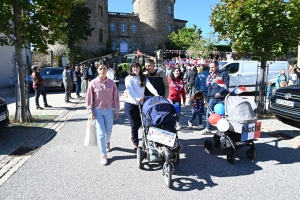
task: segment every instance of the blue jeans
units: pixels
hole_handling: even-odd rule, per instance
[[[188,121],[192,123],[193,120],[195,120],[197,115],[198,115],[199,121],[199,125],[202,125],[202,114],[204,113],[197,112],[196,113],[194,109],[192,109],[192,118]]]
[[[179,108],[179,113],[177,115],[177,122],[179,122],[181,110],[181,101],[172,101],[174,105],[175,103]]]
[[[106,144],[110,142],[114,117],[114,112],[112,108],[107,110],[98,109],[94,109],[95,123],[97,138],[99,146],[100,151],[102,155],[108,154],[107,153],[106,148]]]
[[[210,98],[209,102],[208,103],[209,107],[213,110],[215,105],[219,103],[223,103],[223,100],[221,99]],[[205,127],[209,130],[211,130],[211,124],[210,124],[208,119],[210,115],[210,109],[208,108],[206,113],[207,127]]]
[[[81,89],[81,81],[77,81],[75,82],[76,88],[76,94],[78,97]]]
[[[35,102],[36,106],[39,106],[39,97],[42,93],[44,104],[45,105],[47,105],[47,101],[46,94],[44,86],[39,86],[36,88],[34,88],[35,92]]]

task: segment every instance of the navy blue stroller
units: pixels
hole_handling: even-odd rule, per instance
[[[144,130],[143,133],[142,148],[137,148],[137,158],[138,166],[141,170],[143,167],[142,162],[144,159],[150,162],[159,162],[164,160],[163,170],[163,174],[166,184],[170,189],[171,185],[171,177],[174,172],[174,164],[179,164],[179,153],[181,149],[181,145],[179,143],[175,127],[176,121],[176,110],[172,103],[163,97],[155,96],[147,99],[141,107],[142,125]]]

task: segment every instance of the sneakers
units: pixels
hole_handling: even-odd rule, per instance
[[[180,123],[178,122],[176,122],[176,129],[180,129],[181,127]]]
[[[205,128],[204,127],[203,124],[199,125],[200,130],[201,129]]]
[[[192,123],[188,120],[188,126],[191,127],[192,127]]]
[[[107,159],[107,155],[102,155],[101,164],[103,165],[107,165],[108,163]]]
[[[212,134],[211,130],[206,128],[199,133],[203,134]]]

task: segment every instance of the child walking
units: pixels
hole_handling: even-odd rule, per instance
[[[192,108],[192,117],[189,121],[188,119],[188,126],[191,127],[192,127],[192,121],[197,118],[196,117],[198,114],[199,122],[199,128],[201,129],[205,128],[204,127],[202,123],[202,116],[204,112],[204,99],[205,97],[203,93],[204,92],[198,91],[190,98],[190,104]]]

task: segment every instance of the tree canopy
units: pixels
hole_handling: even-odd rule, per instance
[[[235,51],[244,52],[246,51],[251,52],[258,56],[270,58],[282,55],[288,52],[289,48],[297,46],[300,34],[300,29],[299,25],[300,21],[299,11],[300,13],[300,0],[291,0],[288,2],[281,0],[221,0],[221,3],[216,5],[212,10],[211,20],[211,24],[219,35],[219,39],[229,40],[233,43]]]
[[[263,113],[264,106],[263,102],[265,95],[265,86],[266,82],[265,77],[266,60],[274,57],[283,55],[288,52],[290,48],[295,47],[299,43],[300,29],[300,0],[290,0],[286,2],[282,0],[220,0],[221,2],[212,9],[211,24],[219,35],[219,40],[230,40],[237,52],[250,52],[261,58],[261,64],[259,88],[259,93],[258,112]]]

